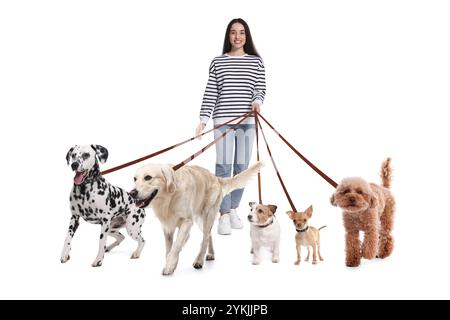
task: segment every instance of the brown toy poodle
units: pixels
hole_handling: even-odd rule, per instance
[[[332,205],[340,207],[343,211],[344,226],[346,231],[346,265],[349,267],[356,267],[360,265],[361,256],[367,259],[380,258],[386,258],[392,253],[394,246],[394,241],[391,234],[393,226],[395,203],[394,197],[389,189],[391,184],[392,172],[390,164],[390,157],[383,162],[381,172],[382,186],[366,182],[364,179],[356,177],[346,178],[338,185],[336,191],[332,196],[330,200]],[[362,245],[359,239],[359,232],[364,231],[364,239]]]

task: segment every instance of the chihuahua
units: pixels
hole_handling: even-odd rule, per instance
[[[251,211],[247,218],[251,224],[250,233],[252,244],[253,261],[252,262],[255,266],[261,262],[260,252],[261,246],[269,247],[272,253],[272,262],[275,263],[279,262],[280,227],[278,222],[275,217],[277,206],[273,205],[267,205],[258,204],[254,202],[250,202]]]
[[[309,262],[310,252],[310,245],[313,249],[313,259],[312,264],[317,264],[317,260],[316,253],[317,251],[320,261],[324,261],[320,253],[320,238],[319,231],[327,226],[322,226],[321,228],[317,229],[311,226],[308,226],[308,220],[311,218],[313,211],[312,205],[304,212],[300,212],[288,211],[287,213],[289,217],[293,220],[297,233],[295,237],[296,240],[297,258],[295,265],[299,265],[301,258],[301,246],[306,246],[308,250],[308,254],[305,261]]]

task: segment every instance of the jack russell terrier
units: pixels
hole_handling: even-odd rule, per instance
[[[255,265],[259,264],[261,261],[260,253],[261,247],[268,247],[272,253],[272,262],[275,263],[279,262],[280,227],[278,222],[275,217],[277,206],[273,205],[267,205],[258,204],[254,202],[250,202],[251,211],[247,218],[251,224],[250,233],[252,244],[253,261],[251,262]]]

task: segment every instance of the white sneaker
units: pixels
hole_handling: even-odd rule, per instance
[[[224,214],[220,216],[218,226],[218,234],[223,235],[230,235],[232,232],[230,218],[230,214]]]
[[[243,227],[243,223],[241,219],[239,217],[236,211],[236,209],[231,209],[230,214],[230,216],[231,228],[236,229],[242,229]]]

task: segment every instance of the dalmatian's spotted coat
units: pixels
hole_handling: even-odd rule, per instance
[[[75,146],[70,149],[66,156],[67,163],[75,173],[73,188],[70,195],[71,219],[61,258],[61,263],[65,263],[70,259],[71,241],[79,225],[79,218],[81,217],[88,222],[101,225],[101,230],[98,255],[92,264],[94,268],[102,265],[104,254],[120,244],[125,238],[118,230],[125,227],[129,235],[138,242],[138,246],[131,256],[132,259],[139,258],[145,242],[141,234],[141,227],[145,219],[145,210],[135,207],[135,201],[128,192],[107,182],[100,173],[98,161],[102,163],[106,162],[108,155],[107,149],[99,145],[85,145],[83,146]],[[107,236],[115,237],[115,242],[106,247]]]

